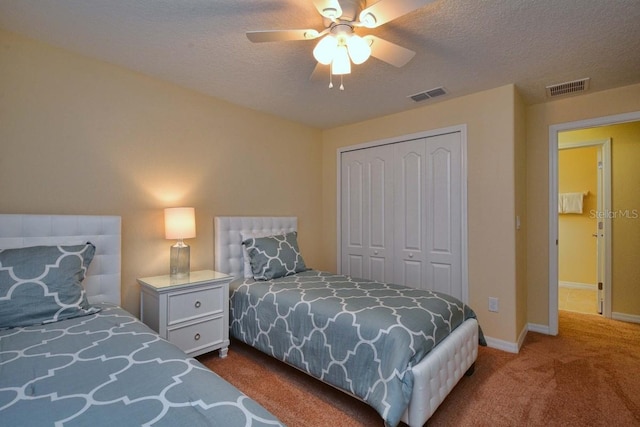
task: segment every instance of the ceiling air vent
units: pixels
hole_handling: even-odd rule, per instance
[[[416,102],[420,102],[429,99],[447,94],[446,90],[442,87],[438,87],[409,96],[412,100]]]
[[[583,92],[589,89],[590,78],[584,78],[582,79],[576,80],[559,84],[551,85],[546,87],[546,91],[547,97],[555,97],[575,94],[578,93]]]

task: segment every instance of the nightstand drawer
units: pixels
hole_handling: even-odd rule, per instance
[[[202,348],[214,345],[223,341],[223,318],[219,317],[190,325],[168,330],[168,340],[173,343],[187,353],[192,353],[197,351]]]
[[[168,297],[168,308],[167,319],[168,325],[172,325],[187,320],[219,313],[223,310],[223,302],[227,300],[223,296],[223,287],[209,288],[170,294]]]

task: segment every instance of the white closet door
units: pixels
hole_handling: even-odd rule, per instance
[[[401,284],[417,288],[444,292],[465,301],[466,285],[463,281],[463,240],[466,221],[463,211],[464,185],[464,160],[462,132],[455,132],[420,138],[341,153],[341,236],[341,273],[357,277]]]
[[[428,289],[444,292],[460,299],[463,299],[462,278],[462,152],[461,134],[459,132],[426,138],[426,179],[425,184],[427,205],[425,219],[426,217],[426,275],[425,279]]]
[[[342,273],[366,279],[382,281],[391,281],[393,277],[393,212],[389,210],[393,205],[393,151],[391,146],[382,146],[342,153],[341,160],[341,221]]]
[[[461,171],[462,165],[461,136],[458,132],[410,141],[395,144],[395,242],[394,281],[414,288],[441,291],[462,299],[462,265],[461,261],[462,215],[461,196],[462,192]]]
[[[394,282],[420,289],[425,288],[426,256],[425,248],[426,230],[426,201],[425,186],[426,150],[425,139],[395,143],[395,169],[394,190],[395,196],[394,211],[395,225],[394,229],[395,239]]]

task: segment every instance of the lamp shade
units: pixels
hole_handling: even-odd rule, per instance
[[[165,214],[165,235],[166,239],[182,239],[193,238],[196,236],[195,217],[195,210],[191,207],[179,207],[175,208],[166,208],[164,212]]]

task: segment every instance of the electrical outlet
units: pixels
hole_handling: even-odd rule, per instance
[[[499,302],[498,298],[493,297],[489,297],[488,302],[489,300],[489,306],[488,308],[490,312],[498,312],[499,310]]]

